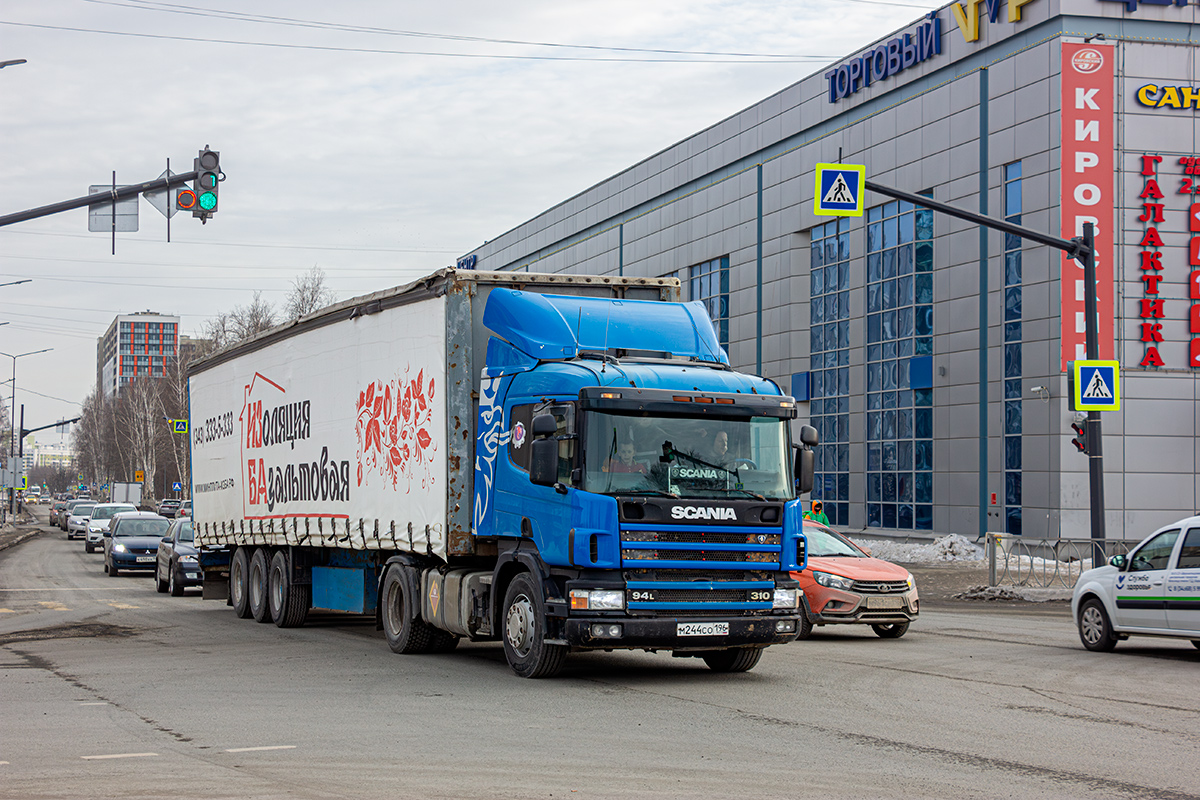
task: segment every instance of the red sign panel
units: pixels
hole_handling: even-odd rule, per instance
[[[1114,296],[1113,240],[1115,187],[1114,150],[1114,52],[1112,46],[1099,43],[1080,44],[1063,41],[1062,46],[1061,86],[1062,123],[1061,128],[1062,236],[1068,239],[1082,235],[1084,222],[1092,222],[1095,230],[1099,360],[1113,360]],[[1067,361],[1086,359],[1083,267],[1079,262],[1065,257],[1062,263],[1061,370],[1067,370]]]

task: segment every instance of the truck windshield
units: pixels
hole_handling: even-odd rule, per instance
[[[612,495],[655,494],[695,498],[756,497],[785,500],[794,498],[787,421],[774,417],[749,417],[737,419],[710,419],[679,417],[645,417],[592,411],[587,418],[584,490]]]

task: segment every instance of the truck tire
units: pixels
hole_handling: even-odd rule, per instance
[[[397,654],[419,654],[429,652],[437,631],[421,618],[410,613],[414,607],[419,609],[419,599],[411,596],[410,583],[406,578],[404,565],[393,563],[388,568],[384,577],[381,594],[381,621],[390,649]]]
[[[264,547],[257,548],[250,560],[247,583],[251,616],[256,622],[263,623],[270,621],[271,617],[268,596],[268,578],[269,568],[268,549]]]
[[[544,602],[542,593],[535,580],[528,572],[516,576],[506,591],[504,606],[504,616],[501,622],[505,655],[511,668],[518,676],[526,678],[547,678],[555,676],[563,668],[568,647],[545,643]]]
[[[752,669],[759,662],[764,648],[733,648],[725,650],[707,653],[702,656],[703,660],[712,671],[725,673],[746,672]]]
[[[284,628],[298,627],[303,626],[310,604],[309,586],[297,585],[292,582],[286,551],[278,550],[271,560],[268,578],[268,597],[271,619],[277,627]]]
[[[452,651],[459,645],[460,637],[455,634],[435,628],[433,634],[429,650],[432,653],[447,653]]]
[[[247,548],[239,547],[235,552],[231,560],[229,585],[230,599],[236,617],[243,619],[250,618],[248,574],[249,576],[249,559]]]

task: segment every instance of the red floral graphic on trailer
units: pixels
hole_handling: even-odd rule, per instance
[[[419,477],[421,488],[428,488],[436,481],[431,468],[437,447],[431,435],[433,403],[435,389],[433,377],[425,383],[422,369],[413,380],[406,366],[405,375],[389,382],[373,381],[358,397],[356,429],[358,444],[357,480],[359,487],[369,480],[371,473],[378,472],[397,489],[403,479],[406,494]]]

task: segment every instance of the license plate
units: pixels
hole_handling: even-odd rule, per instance
[[[729,624],[726,622],[711,622],[707,623],[677,623],[677,636],[726,636],[729,632]]]
[[[156,556],[137,556],[136,559],[136,563],[150,563],[156,560]]]
[[[904,598],[898,597],[867,597],[867,608],[872,609],[899,609],[904,607]]]

